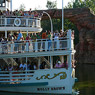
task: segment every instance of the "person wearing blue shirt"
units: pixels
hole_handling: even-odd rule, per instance
[[[21,49],[22,45],[21,41],[23,37],[23,36],[20,30],[19,29],[19,33],[17,38],[18,44],[18,53],[21,53]]]
[[[21,40],[22,36],[22,34],[20,30],[19,31],[19,35],[18,33],[17,41]]]

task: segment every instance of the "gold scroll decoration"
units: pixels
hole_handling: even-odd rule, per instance
[[[53,79],[60,75],[60,80],[65,79],[67,76],[66,72],[60,72],[57,74],[53,73],[55,74],[52,76],[49,75],[51,74],[43,75],[40,77],[36,77],[36,80],[46,79],[50,79],[48,80]]]

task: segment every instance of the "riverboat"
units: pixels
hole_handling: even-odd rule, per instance
[[[14,69],[12,70],[5,70],[7,69],[2,70],[0,66],[0,91],[8,92],[27,93],[46,94],[69,94],[67,95],[72,94],[72,87],[74,86],[75,80],[75,68],[73,68],[72,64],[72,60],[74,60],[74,55],[75,53],[73,40],[74,40],[73,30],[72,32],[70,29],[66,32],[66,36],[62,38],[57,38],[59,39],[55,40],[52,38],[50,42],[48,39],[36,39],[35,41],[33,40],[23,40],[18,42],[17,40],[16,42],[12,41],[14,40],[5,42],[6,41],[0,42],[0,65],[4,67],[4,66],[8,66],[11,64],[12,68],[14,65]],[[5,32],[5,39],[6,37],[7,39],[9,31],[12,34],[20,30],[28,35],[30,33],[39,33],[42,31],[41,24],[41,20],[39,17],[30,19],[30,18],[25,17],[21,16],[0,16],[0,32],[3,33]],[[54,66],[58,57],[58,62],[65,63],[63,62],[67,61],[68,67],[67,68],[63,67],[57,68]],[[16,66],[18,66],[18,61],[16,60],[20,60],[20,62],[25,62],[26,67],[22,71],[21,69],[19,70],[16,69]],[[28,62],[31,62],[31,60],[35,60],[33,61],[34,63],[32,64],[36,65],[36,69],[32,70],[28,70],[27,68],[28,66]],[[40,67],[43,62],[45,62],[45,68],[42,68]],[[18,46],[20,47],[20,52],[14,49]],[[9,0],[5,0],[6,2]],[[23,47],[24,44],[24,49]],[[49,47],[50,45],[50,49]]]

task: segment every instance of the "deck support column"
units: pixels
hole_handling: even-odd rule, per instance
[[[53,67],[53,56],[50,56],[50,69],[54,68]]]
[[[10,0],[10,9],[12,12],[12,0]]]
[[[38,61],[38,69],[40,69],[40,65],[41,59],[39,56]]]
[[[7,31],[5,31],[5,38],[7,38]]]
[[[27,69],[27,56],[26,58],[26,71]]]
[[[27,31],[27,37],[28,35],[28,29]]]
[[[68,62],[66,63],[70,63],[68,64],[69,68],[72,68],[72,57],[71,52],[67,57]]]

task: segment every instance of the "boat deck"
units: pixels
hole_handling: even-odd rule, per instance
[[[73,42],[69,41],[71,40],[68,38],[63,38],[65,39],[61,39],[55,40],[53,39],[48,41],[47,39],[42,39],[38,40],[38,38],[35,42],[31,40],[25,40],[17,42],[10,41],[8,42],[1,42],[0,45],[0,56],[1,60],[3,58],[12,58],[27,57],[25,56],[30,57],[47,56],[51,56],[49,55],[53,56],[56,55],[54,56],[59,55],[67,55],[71,52],[73,53],[75,52],[73,46]],[[70,42],[71,44],[71,46],[70,46]],[[72,47],[73,48],[69,48],[71,47]]]

